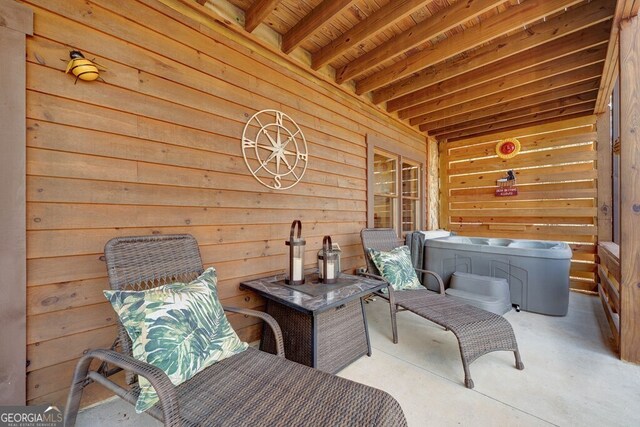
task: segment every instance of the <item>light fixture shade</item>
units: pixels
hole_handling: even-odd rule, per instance
[[[292,223],[290,233],[290,239],[284,243],[289,247],[289,262],[288,277],[284,279],[287,284],[298,285],[305,283],[304,268],[304,254],[306,241],[301,236],[302,225],[300,220],[294,220]]]

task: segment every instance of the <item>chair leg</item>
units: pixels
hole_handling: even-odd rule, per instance
[[[93,358],[91,357],[85,356],[78,361],[75,369],[70,391],[68,397],[64,417],[64,427],[70,427],[75,425],[75,424],[84,387],[91,381],[86,378]]]
[[[462,359],[463,367],[465,375],[465,384],[466,388],[473,389],[474,387],[474,383],[471,377],[470,371],[467,363],[465,359],[463,357]]]
[[[514,351],[515,359],[515,365],[518,370],[522,370],[524,369],[524,365],[522,361],[520,356],[519,349],[517,349]]]
[[[394,344],[398,344],[397,324],[396,320],[397,306],[394,305],[396,304],[390,304],[390,311],[392,328],[393,342]]]

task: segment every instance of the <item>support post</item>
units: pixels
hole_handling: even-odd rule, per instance
[[[434,230],[439,228],[440,201],[439,168],[440,164],[439,157],[439,150],[437,140],[431,137],[427,137],[427,208],[427,230]]]
[[[439,156],[439,184],[440,188],[439,199],[439,227],[450,231],[449,210],[449,182],[447,173],[449,156],[447,146],[447,140],[438,140]]]
[[[0,198],[2,205],[0,212],[0,281],[0,393],[0,405],[24,405],[26,398],[26,186],[26,44],[25,37],[33,32],[33,13],[31,9],[12,0],[0,0],[0,94],[0,149],[2,153],[0,157]]]
[[[620,354],[622,359],[631,362],[640,363],[640,77],[640,19],[636,16],[621,22],[620,29],[620,68],[621,154],[620,158],[621,182],[621,234],[620,257],[621,271]]]
[[[598,175],[597,179],[598,233],[598,242],[609,242],[613,240],[612,215],[613,217],[612,196],[613,187],[612,178],[612,174],[613,168],[612,163],[611,124],[610,109],[607,105],[603,112],[598,115],[596,123],[597,129],[597,171]]]

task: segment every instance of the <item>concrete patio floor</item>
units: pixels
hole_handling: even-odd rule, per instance
[[[503,352],[490,353],[475,361],[470,367],[476,388],[467,390],[463,383],[464,377],[456,339],[453,334],[407,311],[398,315],[399,344],[394,345],[391,340],[388,304],[378,300],[366,305],[373,353],[371,357],[363,357],[340,372],[340,376],[385,390],[395,397],[402,406],[410,426],[471,425],[546,426],[550,425],[571,426],[625,426],[640,425],[640,367],[620,361],[612,351],[603,311],[598,298],[571,292],[569,314],[565,317],[553,317],[512,311],[505,316],[513,325],[526,369],[522,371],[515,370],[513,353]],[[118,400],[112,400],[81,412],[77,426],[153,426],[161,425],[149,416],[135,414],[132,408]]]

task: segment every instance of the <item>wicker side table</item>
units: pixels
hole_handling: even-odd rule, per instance
[[[285,352],[287,359],[331,373],[337,372],[363,355],[371,354],[366,318],[362,297],[382,288],[381,282],[357,276],[342,274],[340,286],[325,294],[314,296],[283,285],[276,276],[242,283],[241,287],[255,291],[267,300],[267,312],[277,320],[283,332]],[[264,328],[261,343],[261,349],[273,353],[275,349],[273,337],[269,328]]]

